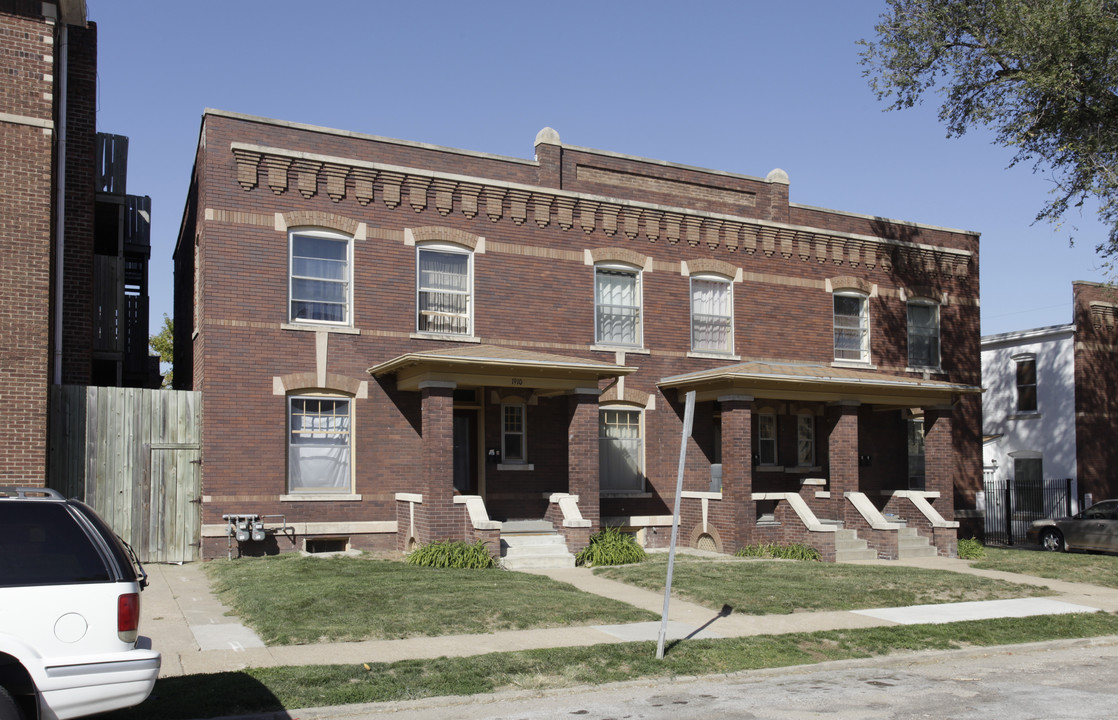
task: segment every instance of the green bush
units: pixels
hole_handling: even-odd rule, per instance
[[[768,558],[777,559],[815,561],[821,561],[821,555],[818,550],[813,547],[799,543],[787,545],[779,545],[775,543],[746,545],[735,552],[735,556],[740,557]]]
[[[959,559],[983,559],[987,556],[984,546],[974,537],[969,539],[959,539],[957,545],[957,554]]]
[[[646,552],[636,541],[634,536],[613,527],[607,527],[590,537],[589,545],[576,555],[576,561],[578,565],[591,566],[601,566],[631,564],[641,562],[647,558]]]
[[[407,563],[412,565],[439,568],[476,569],[490,569],[498,567],[496,561],[483,541],[479,540],[472,544],[461,541],[444,540],[427,544],[415,550],[407,556]]]

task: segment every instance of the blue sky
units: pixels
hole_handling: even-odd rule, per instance
[[[1011,151],[992,145],[989,131],[973,131],[961,139],[946,139],[934,102],[909,111],[885,112],[862,76],[856,40],[871,37],[884,0],[694,0],[688,2],[484,0],[445,2],[199,0],[183,3],[143,0],[88,0],[88,14],[99,30],[98,130],[130,137],[128,192],[152,197],[151,328],[158,331],[163,313],[172,314],[173,254],[203,114],[206,107],[528,159],[538,130],[552,126],[568,144],[760,177],[779,166],[789,174],[792,202],[981,232],[982,334],[989,334],[1071,322],[1071,281],[1106,279],[1094,250],[1106,231],[1091,215],[1070,218],[1078,228],[1076,245],[1069,248],[1067,232],[1032,220],[1051,190],[1050,178],[1027,167],[1008,168]]]

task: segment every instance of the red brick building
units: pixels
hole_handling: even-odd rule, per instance
[[[1074,282],[1073,286],[1075,329],[1074,357],[1076,466],[1079,493],[1090,493],[1095,501],[1118,496],[1118,444],[1114,441],[1118,430],[1118,290],[1114,286],[1087,282]]]
[[[538,133],[533,160],[512,158],[207,110],[176,253],[176,384],[203,392],[203,555],[223,555],[231,543],[223,515],[256,514],[276,533],[240,548],[247,553],[330,548],[401,548],[450,537],[503,543],[517,521],[546,521],[577,551],[601,524],[624,526],[650,547],[668,543],[687,392],[697,399],[684,470],[681,537],[687,544],[730,552],[750,542],[808,542],[830,559],[857,554],[890,557],[917,551],[955,553],[955,489],[980,476],[978,234],[791,203],[785,172],[750,177],[564,145],[553,129]]]
[[[0,317],[0,395],[9,417],[0,428],[0,484],[45,485],[47,476],[49,388],[52,384],[158,386],[158,367],[149,361],[147,347],[147,264],[150,253],[149,224],[150,198],[125,195],[124,181],[128,139],[96,133],[97,34],[95,24],[87,21],[84,0],[0,0],[0,176],[0,288],[6,310]]]

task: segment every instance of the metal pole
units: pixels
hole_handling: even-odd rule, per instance
[[[663,659],[666,633],[669,613],[670,595],[674,566],[675,553],[678,537],[680,510],[687,445],[688,440],[692,432],[695,398],[695,391],[689,391],[686,395],[684,422],[679,459],[670,544],[661,626],[659,631],[656,658]]]

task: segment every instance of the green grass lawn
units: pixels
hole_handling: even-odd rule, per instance
[[[1048,552],[1031,549],[1011,549],[986,547],[986,559],[974,561],[971,565],[976,568],[998,570],[1072,582],[1086,583],[1118,589],[1118,556],[1097,554]]]
[[[364,664],[246,669],[242,671],[159,679],[151,698],[135,708],[99,716],[106,720],[126,720],[207,718],[345,704],[407,700],[438,696],[487,693],[508,689],[539,689],[601,684],[640,678],[707,675],[925,650],[944,650],[1118,634],[1118,616],[1103,613],[976,621],[934,625],[901,626],[669,643],[664,660],[655,660],[655,643],[649,642],[498,653],[468,657]]]
[[[717,610],[728,604],[737,614],[786,614],[805,611],[850,610],[940,603],[1002,599],[1051,594],[1045,589],[945,571],[926,570],[901,566],[853,565],[812,562],[759,560],[714,560],[683,555],[677,556],[673,576],[673,595]],[[655,554],[647,563],[595,569],[596,574],[651,590],[663,591],[667,558],[665,554]]]
[[[298,644],[463,634],[546,627],[609,624],[655,620],[660,616],[628,605],[579,591],[572,586],[541,576],[496,570],[462,570],[415,567],[399,561],[364,557],[305,557],[287,555],[275,557],[212,561],[204,566],[218,597],[268,644]]]

